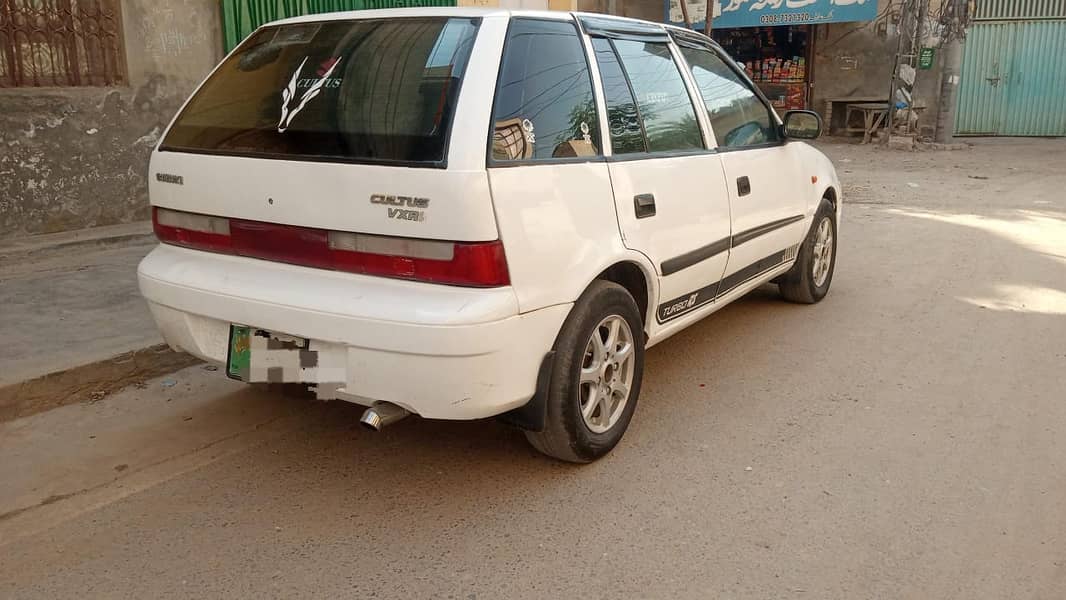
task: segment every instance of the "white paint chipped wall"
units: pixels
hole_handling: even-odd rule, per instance
[[[0,238],[60,231],[143,220],[149,217],[146,194],[147,162],[149,153],[182,101],[221,58],[221,29],[217,0],[122,0],[122,6],[128,85],[108,88],[32,88],[0,90],[0,210]]]

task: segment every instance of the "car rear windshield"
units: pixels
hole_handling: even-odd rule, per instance
[[[265,28],[254,34],[216,70],[183,110],[164,141],[161,150],[315,160],[443,164],[455,104],[479,23],[478,19],[442,17],[339,21],[292,24]]]

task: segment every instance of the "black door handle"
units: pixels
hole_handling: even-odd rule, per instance
[[[636,218],[641,219],[657,215],[656,214],[655,198],[653,194],[639,194],[634,197],[634,206]]]
[[[751,187],[749,179],[747,176],[742,176],[737,179],[738,196],[744,196],[750,194],[751,190]]]

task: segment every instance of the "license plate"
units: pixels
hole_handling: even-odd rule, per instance
[[[251,383],[286,383],[307,382],[305,371],[317,367],[317,352],[311,352],[309,340],[265,331],[260,329],[235,324],[230,326],[229,344],[226,371],[229,378]]]
[[[249,381],[251,362],[251,344],[252,328],[231,324],[229,339],[229,346],[227,362],[227,377],[241,381]]]

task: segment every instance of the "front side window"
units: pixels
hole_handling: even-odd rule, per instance
[[[640,153],[696,150],[704,147],[701,133],[690,96],[666,43],[595,37],[592,41],[601,77],[608,115],[613,154],[620,155]]]
[[[704,147],[693,104],[680,72],[666,43],[648,42],[619,39],[612,42],[630,83],[644,128],[649,152],[679,151],[700,149]]]
[[[334,21],[268,27],[258,32],[224,62],[182,111],[163,143],[162,150],[220,153],[255,156],[335,160],[443,164],[456,101],[478,26],[478,19],[440,17]]]
[[[495,161],[558,159],[596,156],[600,154],[598,117],[585,53],[574,24],[570,22],[529,19],[513,19],[509,28],[495,97],[492,157]]]
[[[771,117],[770,109],[758,97],[743,79],[713,51],[682,46],[681,50],[684,57],[689,64],[694,78],[703,98],[708,116],[720,147],[732,148],[754,146],[779,141],[776,120]]]

